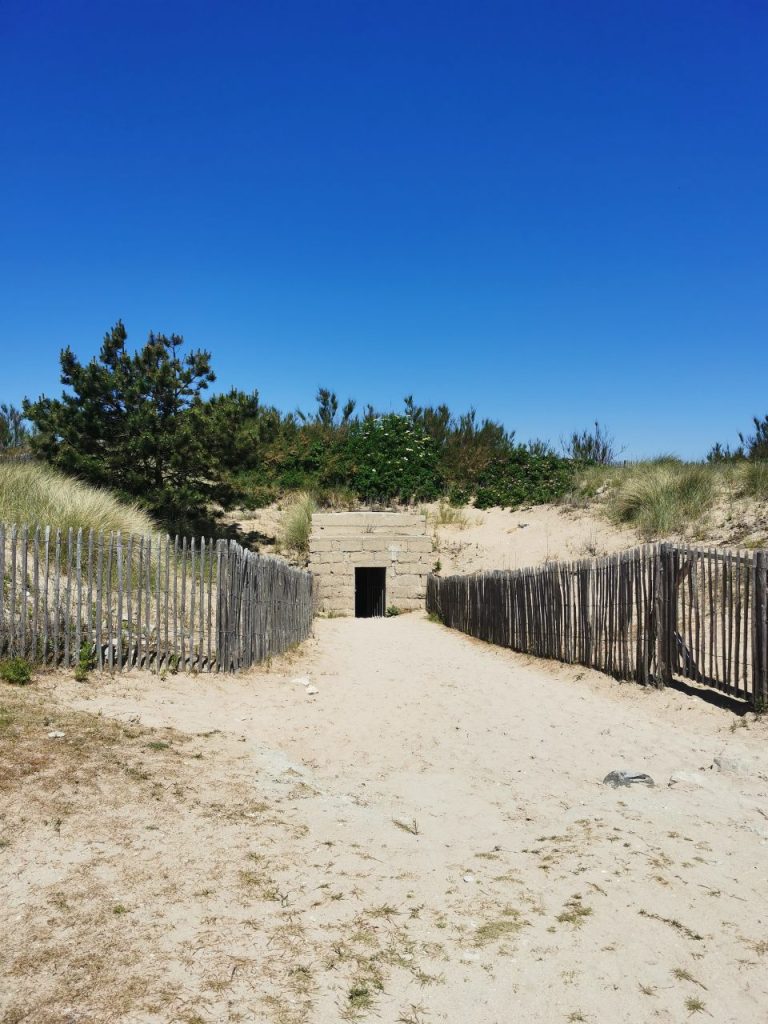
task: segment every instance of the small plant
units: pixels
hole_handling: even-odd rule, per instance
[[[124,905],[120,904],[116,904],[112,909],[112,913],[119,916],[127,913],[127,909]]]
[[[80,648],[78,662],[75,668],[74,675],[75,680],[79,682],[86,682],[88,674],[95,666],[95,657],[91,643],[88,641],[83,641]]]
[[[314,499],[308,492],[298,492],[284,510],[280,537],[281,545],[285,548],[304,555],[308,552],[312,521],[312,517],[316,507]]]
[[[402,609],[394,605],[389,605],[386,610],[386,617],[394,617],[398,616],[402,614]]]
[[[20,686],[30,684],[32,675],[31,665],[24,658],[18,657],[14,657],[0,662],[0,677],[7,683]]]
[[[393,824],[402,830],[412,835],[416,836],[420,834],[420,830],[416,819],[412,819],[410,823],[399,819],[393,819]]]
[[[702,1012],[706,1009],[705,1005],[702,1000],[697,997],[688,997],[685,1002],[686,1009],[692,1014]]]
[[[437,559],[434,564],[432,568],[433,575],[434,574],[440,573],[442,569],[442,564],[440,560],[441,559]]]

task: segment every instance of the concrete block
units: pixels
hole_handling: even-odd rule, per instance
[[[426,553],[432,553],[432,540],[428,537],[409,537],[404,543],[406,548],[409,552]]]

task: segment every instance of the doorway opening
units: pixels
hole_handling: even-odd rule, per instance
[[[355,617],[380,617],[386,614],[386,569],[375,567],[355,567]]]

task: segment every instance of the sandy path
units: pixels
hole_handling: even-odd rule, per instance
[[[226,778],[228,756],[236,759],[305,831],[302,848],[288,838],[270,838],[270,858],[279,861],[289,906],[267,905],[270,914],[302,921],[304,955],[315,962],[316,984],[300,1019],[325,1024],[353,1011],[338,971],[318,960],[328,928],[341,928],[343,914],[367,915],[381,943],[384,928],[393,951],[369,1012],[382,1021],[502,1023],[508,1021],[685,1021],[699,1014],[721,1022],[758,1022],[768,1017],[768,893],[768,735],[761,721],[742,729],[735,715],[672,691],[656,695],[585,671],[538,662],[472,641],[414,614],[391,620],[320,620],[313,640],[293,662],[242,678],[125,678],[84,691],[67,682],[60,692],[84,709],[192,733],[219,728],[223,736],[217,783]],[[614,767],[650,772],[658,786],[611,790],[599,781]],[[326,917],[306,896],[320,885],[339,889],[338,902]],[[722,753],[739,762],[723,772],[711,766]],[[310,697],[295,676],[308,676],[320,693]],[[671,788],[667,780],[678,770],[689,775]],[[289,1020],[264,1012],[253,1020]],[[244,989],[229,1005],[252,998]]]

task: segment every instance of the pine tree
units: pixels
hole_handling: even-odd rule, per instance
[[[66,389],[59,400],[43,396],[35,402],[24,400],[24,415],[37,427],[32,439],[33,451],[58,467],[96,485],[108,487],[142,503],[170,530],[200,529],[212,501],[224,498],[216,454],[209,438],[210,413],[201,395],[215,379],[208,352],[200,350],[180,355],[183,339],[177,335],[150,334],[144,347],[131,355],[126,348],[127,332],[120,321],[105,336],[99,355],[84,365],[68,346],[60,354],[61,380]]]

